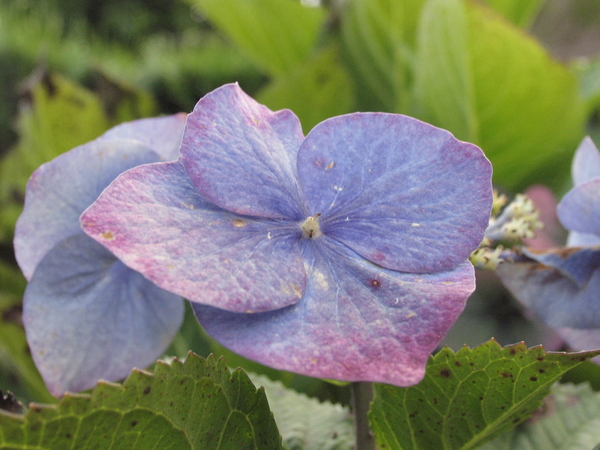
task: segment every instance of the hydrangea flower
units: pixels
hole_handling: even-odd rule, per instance
[[[514,263],[501,264],[497,271],[504,283],[517,299],[548,325],[556,329],[575,350],[600,348],[600,304],[597,299],[600,288],[600,154],[590,138],[586,136],[576,151],[571,170],[574,186],[563,198],[557,206],[557,214],[560,221],[569,231],[567,246],[540,250],[529,248],[523,248],[523,256],[517,257]]]
[[[80,391],[92,387],[98,379],[116,380],[125,377],[134,366],[145,367],[155,361],[166,348],[182,322],[184,309],[182,298],[158,288],[138,273],[125,266],[112,254],[84,233],[79,225],[79,216],[121,172],[141,164],[176,159],[186,116],[181,114],[164,118],[144,119],[117,126],[95,140],[61,155],[37,169],[28,181],[24,210],[16,225],[14,244],[17,261],[29,282],[24,296],[23,319],[32,356],[51,393],[58,397],[66,391]]]
[[[481,240],[488,221],[492,198],[490,163],[476,146],[458,141],[449,133],[406,116],[380,113],[356,113],[325,120],[304,137],[298,118],[289,110],[273,112],[253,100],[235,84],[221,87],[202,98],[186,122],[179,161],[140,166],[121,175],[80,218],[84,230],[125,262],[161,287],[191,300],[199,321],[211,336],[238,354],[276,368],[312,376],[342,380],[380,381],[405,386],[421,380],[426,360],[462,310],[474,286],[473,266],[466,259]]]

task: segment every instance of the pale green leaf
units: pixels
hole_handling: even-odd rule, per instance
[[[184,450],[188,449],[201,450],[268,450],[281,448],[281,441],[263,389],[257,390],[241,369],[230,373],[223,360],[216,361],[211,356],[206,360],[190,353],[184,363],[174,359],[171,365],[159,362],[153,374],[136,369],[122,385],[101,381],[90,394],[66,394],[57,405],[31,405],[25,417],[0,411],[0,449],[45,450],[72,449],[121,450]]]
[[[506,18],[515,24],[523,28],[529,27],[539,12],[545,1],[546,0],[485,0],[488,4],[498,11]]]
[[[309,55],[315,46],[325,19],[325,11],[320,8],[303,6],[300,2],[292,0],[187,0],[192,4],[197,6],[211,22],[242,50],[245,55],[270,74],[279,75],[287,73],[299,66]]]
[[[590,450],[600,442],[600,393],[594,391],[586,384],[577,385],[567,384],[556,384],[552,390],[552,395],[547,398],[537,417],[524,423],[517,428],[484,445],[481,450]]]
[[[564,353],[545,353],[541,346],[529,349],[522,343],[502,348],[493,340],[472,349],[464,348],[455,353],[447,347],[429,360],[424,380],[416,386],[405,388],[376,384],[376,394],[370,413],[370,421],[380,447],[393,450],[464,450],[476,448],[527,419],[540,405],[556,380],[569,369],[588,359],[598,355],[600,351],[568,354]]]
[[[573,150],[582,136],[585,110],[574,74],[561,64],[553,60],[540,44],[489,9],[476,3],[462,0],[429,0],[424,11],[418,35],[417,82],[416,94],[420,108],[419,115],[425,120],[449,130],[459,138],[476,143],[483,149],[494,165],[495,182],[518,190],[531,182],[541,182],[557,186],[562,181],[564,164],[570,160]]]
[[[348,408],[326,402],[320,402],[316,399],[308,397],[286,387],[279,381],[273,381],[263,375],[249,375],[255,385],[264,387],[271,408],[283,440],[283,447],[288,450],[349,450],[353,448],[355,441],[353,419]]]
[[[352,80],[347,74],[344,67],[339,63],[337,47],[329,47],[323,51],[316,57],[307,62],[303,67],[287,75],[278,77],[257,95],[257,100],[273,110],[290,109],[299,117],[305,132],[309,131],[318,123],[330,117],[351,112],[353,108],[354,92]]]
[[[358,91],[361,109],[380,110],[391,112],[406,112],[409,107],[409,88],[412,82],[415,36],[422,8],[426,0],[349,0],[345,6],[342,17],[342,38],[344,53],[347,57],[349,67],[352,71],[359,85]]]

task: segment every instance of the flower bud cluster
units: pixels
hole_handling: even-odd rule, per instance
[[[491,216],[489,225],[485,232],[484,238],[480,246],[471,255],[470,260],[476,268],[494,270],[505,258],[504,256],[511,252],[506,252],[500,243],[514,245],[520,243],[522,239],[535,237],[535,230],[543,228],[543,224],[539,219],[539,213],[530,198],[523,194],[518,194],[512,202],[506,206],[507,197],[494,191],[494,196]]]

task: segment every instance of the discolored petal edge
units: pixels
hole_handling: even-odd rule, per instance
[[[543,251],[537,251],[526,248],[522,248],[523,254],[528,257],[540,263],[558,270],[562,275],[570,279],[580,287],[586,284],[595,271],[600,267],[600,247],[588,248],[561,248],[553,248]]]
[[[316,377],[349,381],[372,381],[404,386],[414,385],[422,379],[428,357],[463,310],[466,300],[475,287],[473,269],[467,261],[450,272],[421,275],[408,274],[388,270],[374,265],[333,241],[321,242],[317,248],[313,242],[305,241],[303,251],[309,277],[304,297],[295,305],[276,311],[259,314],[236,314],[197,304],[192,305],[201,324],[212,337],[238,354],[274,368]]]
[[[557,207],[557,214],[562,224],[569,230],[584,233],[600,235],[600,178],[596,178],[592,180],[578,185],[571,189],[562,199]]]
[[[600,153],[592,140],[588,135],[582,141],[575,153],[572,164],[571,172],[574,185],[578,185],[592,180],[592,179],[600,177]]]
[[[495,270],[502,281],[512,294],[525,306],[549,326],[555,328],[567,327],[572,328],[600,328],[600,305],[597,300],[597,294],[600,290],[600,267],[584,268],[590,273],[586,282],[579,286],[572,277],[566,276],[557,269],[533,260],[525,260],[520,262],[502,264]]]
[[[81,223],[85,232],[107,248],[126,264],[166,290],[176,293],[190,300],[233,311],[254,312],[274,310],[296,303],[304,291],[306,278],[298,244],[302,231],[297,223],[240,216],[221,209],[203,198],[191,183],[180,161],[140,166],[119,176],[81,217]]]
[[[120,124],[112,128],[97,139],[130,139],[138,141],[154,150],[164,161],[171,161],[177,159],[179,155],[179,149],[187,115],[188,114],[182,113],[162,117],[146,118]]]
[[[419,273],[449,270],[466,260],[481,241],[488,222],[492,202],[491,165],[480,149],[474,145],[458,141],[448,132],[406,116],[380,113],[356,113],[329,119],[316,126],[305,139],[298,153],[298,170],[300,183],[309,205],[310,216],[321,212],[322,232],[350,247],[366,259],[391,269]]]
[[[72,235],[80,233],[79,216],[118,175],[129,168],[146,163],[159,161],[159,155],[141,143],[128,140],[96,140],[76,148],[39,167],[32,175],[27,185],[24,210],[16,223],[14,245],[16,258],[26,278],[31,278],[37,265],[47,252],[59,242]]]
[[[297,186],[296,165],[297,150],[304,137],[297,117],[289,110],[274,112],[256,102],[242,91],[237,84],[229,84],[216,89],[201,99],[188,117],[181,146],[182,161],[192,182],[205,198],[225,209],[239,214],[273,218],[301,219],[299,191]]]
[[[125,266],[98,243],[82,233],[67,238],[49,251],[39,264],[25,292],[23,319],[32,356],[51,393],[58,397],[69,391],[81,391],[93,387],[99,379],[116,381],[127,376],[134,367],[144,368],[154,362],[166,349],[182,323],[184,310],[182,299],[155,286],[139,274]]]

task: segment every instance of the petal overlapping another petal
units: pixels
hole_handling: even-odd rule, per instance
[[[274,310],[296,303],[304,291],[306,277],[298,244],[301,235],[299,225],[290,222],[243,216],[226,211],[206,200],[197,190],[188,177],[182,163],[178,161],[141,166],[122,174],[81,217],[82,227],[88,234],[110,250],[128,266],[142,273],[160,287],[183,296],[189,300],[236,312],[254,312]]]
[[[566,249],[552,253],[550,257],[548,253],[538,255],[537,260],[529,259],[499,266],[497,272],[503,282],[516,298],[548,325],[555,328],[600,328],[600,304],[597,299],[600,291],[600,247],[590,249]],[[536,257],[534,253],[529,257]]]
[[[421,275],[401,273],[372,264],[344,246],[321,236],[319,244],[304,240],[303,251],[308,273],[308,281],[305,294],[299,303],[280,310],[252,315],[237,314],[198,304],[192,305],[200,322],[210,335],[234,352],[269,366],[315,377],[352,381],[372,381],[407,386],[417,383],[423,376],[427,359],[463,309],[467,298],[474,288],[473,267],[468,263],[462,263],[453,271]]]
[[[273,218],[287,218],[297,220],[302,218],[296,172],[296,152],[303,139],[301,127],[297,118],[291,111],[285,110],[274,112],[256,102],[241,90],[237,84],[230,84],[215,90],[201,99],[188,117],[181,148],[182,161],[192,182],[205,198],[225,209],[239,214]]]
[[[321,213],[322,232],[344,243],[368,260],[391,269],[419,273],[449,270],[463,262],[480,243],[488,223],[487,215],[492,204],[491,165],[478,147],[456,140],[450,133],[406,116],[378,113],[355,113],[326,120],[312,130],[300,148],[298,156],[298,168],[300,184],[308,202],[310,215]]]
[[[50,249],[69,236],[82,233],[79,223],[79,216],[98,196],[106,186],[122,172],[137,165],[159,161],[159,156],[153,150],[139,142],[116,139],[93,141],[72,150],[43,165],[34,172],[28,182],[24,209],[16,224],[14,243],[16,258],[26,278],[31,278],[38,263]]]
[[[187,115],[183,113],[168,116],[140,119],[134,121],[123,123],[112,128],[99,137],[98,139],[126,139],[135,140],[140,142],[151,148],[160,156],[162,160],[169,161],[177,159],[179,155],[179,149]]]
[[[126,267],[109,252],[83,233],[65,239],[48,252],[40,262],[25,292],[23,317],[32,356],[51,393],[58,397],[66,391],[80,391],[93,387],[98,379],[117,380],[126,377],[134,367],[146,367],[163,353],[180,327],[184,311],[182,299],[151,284],[140,274]]]
[[[557,213],[561,222],[567,229],[578,232],[600,235],[600,178],[596,178],[573,187],[562,199],[557,207]]]

